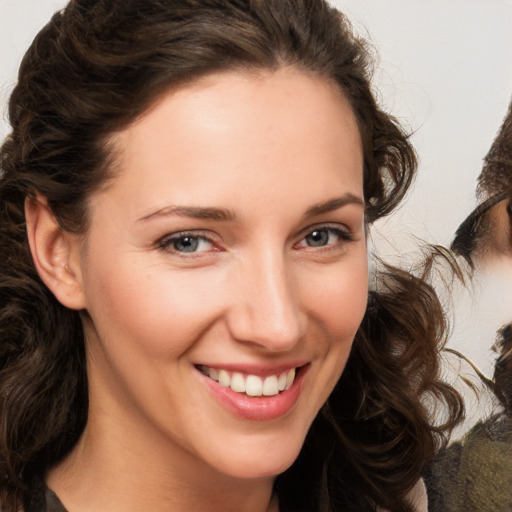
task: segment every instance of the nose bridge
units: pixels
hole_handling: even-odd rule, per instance
[[[300,339],[305,329],[305,317],[301,311],[297,288],[293,281],[292,270],[283,251],[267,249],[259,251],[245,261],[241,269],[238,286],[238,303],[233,305],[233,315],[231,326],[234,337],[241,341],[250,342],[264,346],[270,350],[277,351],[288,350]]]

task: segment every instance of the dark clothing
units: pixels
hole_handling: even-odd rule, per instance
[[[39,492],[34,495],[30,503],[24,505],[24,512],[67,512],[67,511],[53,491],[47,488],[45,488]]]
[[[425,478],[428,492],[429,510],[433,512],[512,512],[512,420],[503,414],[499,414],[479,423],[468,432],[462,440],[452,444],[438,456]]]

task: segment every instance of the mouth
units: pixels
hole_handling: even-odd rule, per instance
[[[277,395],[289,389],[294,382],[296,376],[302,367],[297,368],[293,368],[273,374],[264,377],[252,374],[244,374],[240,372],[225,370],[227,369],[209,367],[204,365],[198,365],[197,369],[206,376],[225,388],[229,388],[233,391],[250,397],[273,396]]]
[[[306,376],[311,365],[309,361],[295,365],[282,366],[274,369],[266,368],[244,367],[212,367],[205,365],[195,365],[197,372],[201,377],[212,397],[226,410],[238,418],[254,421],[269,421],[288,416],[290,412],[294,410],[299,401]]]

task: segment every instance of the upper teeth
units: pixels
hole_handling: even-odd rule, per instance
[[[230,387],[234,392],[245,393],[249,396],[271,396],[276,395],[281,391],[287,390],[293,383],[295,376],[295,368],[283,372],[279,374],[268,376],[264,378],[254,375],[244,375],[238,372],[228,372],[227,370],[205,367],[200,368],[204,373],[224,387]]]

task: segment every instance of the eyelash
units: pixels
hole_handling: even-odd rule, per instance
[[[303,247],[307,250],[322,251],[342,246],[345,243],[355,241],[352,233],[346,228],[337,227],[326,225],[312,226],[303,231],[303,234],[299,242],[295,243],[293,247]],[[184,251],[180,251],[171,246],[175,243],[188,238],[195,240],[206,242],[215,246],[215,243],[212,238],[200,232],[189,232],[185,231],[167,235],[157,241],[157,245],[158,249],[187,258],[197,257],[205,252],[221,252],[218,248],[211,251],[194,251],[188,252]],[[325,232],[329,235],[333,235],[339,238],[338,242],[325,245],[313,246],[315,245],[302,245],[306,238],[316,233]]]
[[[199,232],[180,232],[167,235],[160,239],[157,243],[158,248],[171,253],[176,254],[182,257],[197,257],[198,254],[201,254],[206,251],[196,252],[191,252],[179,251],[172,247],[173,244],[181,240],[185,240],[187,238],[206,242],[213,245],[216,243],[208,236]]]
[[[308,227],[301,239],[295,246],[297,246],[303,242],[307,237],[312,235],[316,232],[325,232],[329,235],[333,235],[339,238],[338,242],[333,244],[317,246],[308,246],[300,245],[301,247],[305,247],[316,251],[327,250],[339,247],[347,243],[354,241],[353,235],[348,228],[337,227],[326,225],[322,225],[318,226]]]

